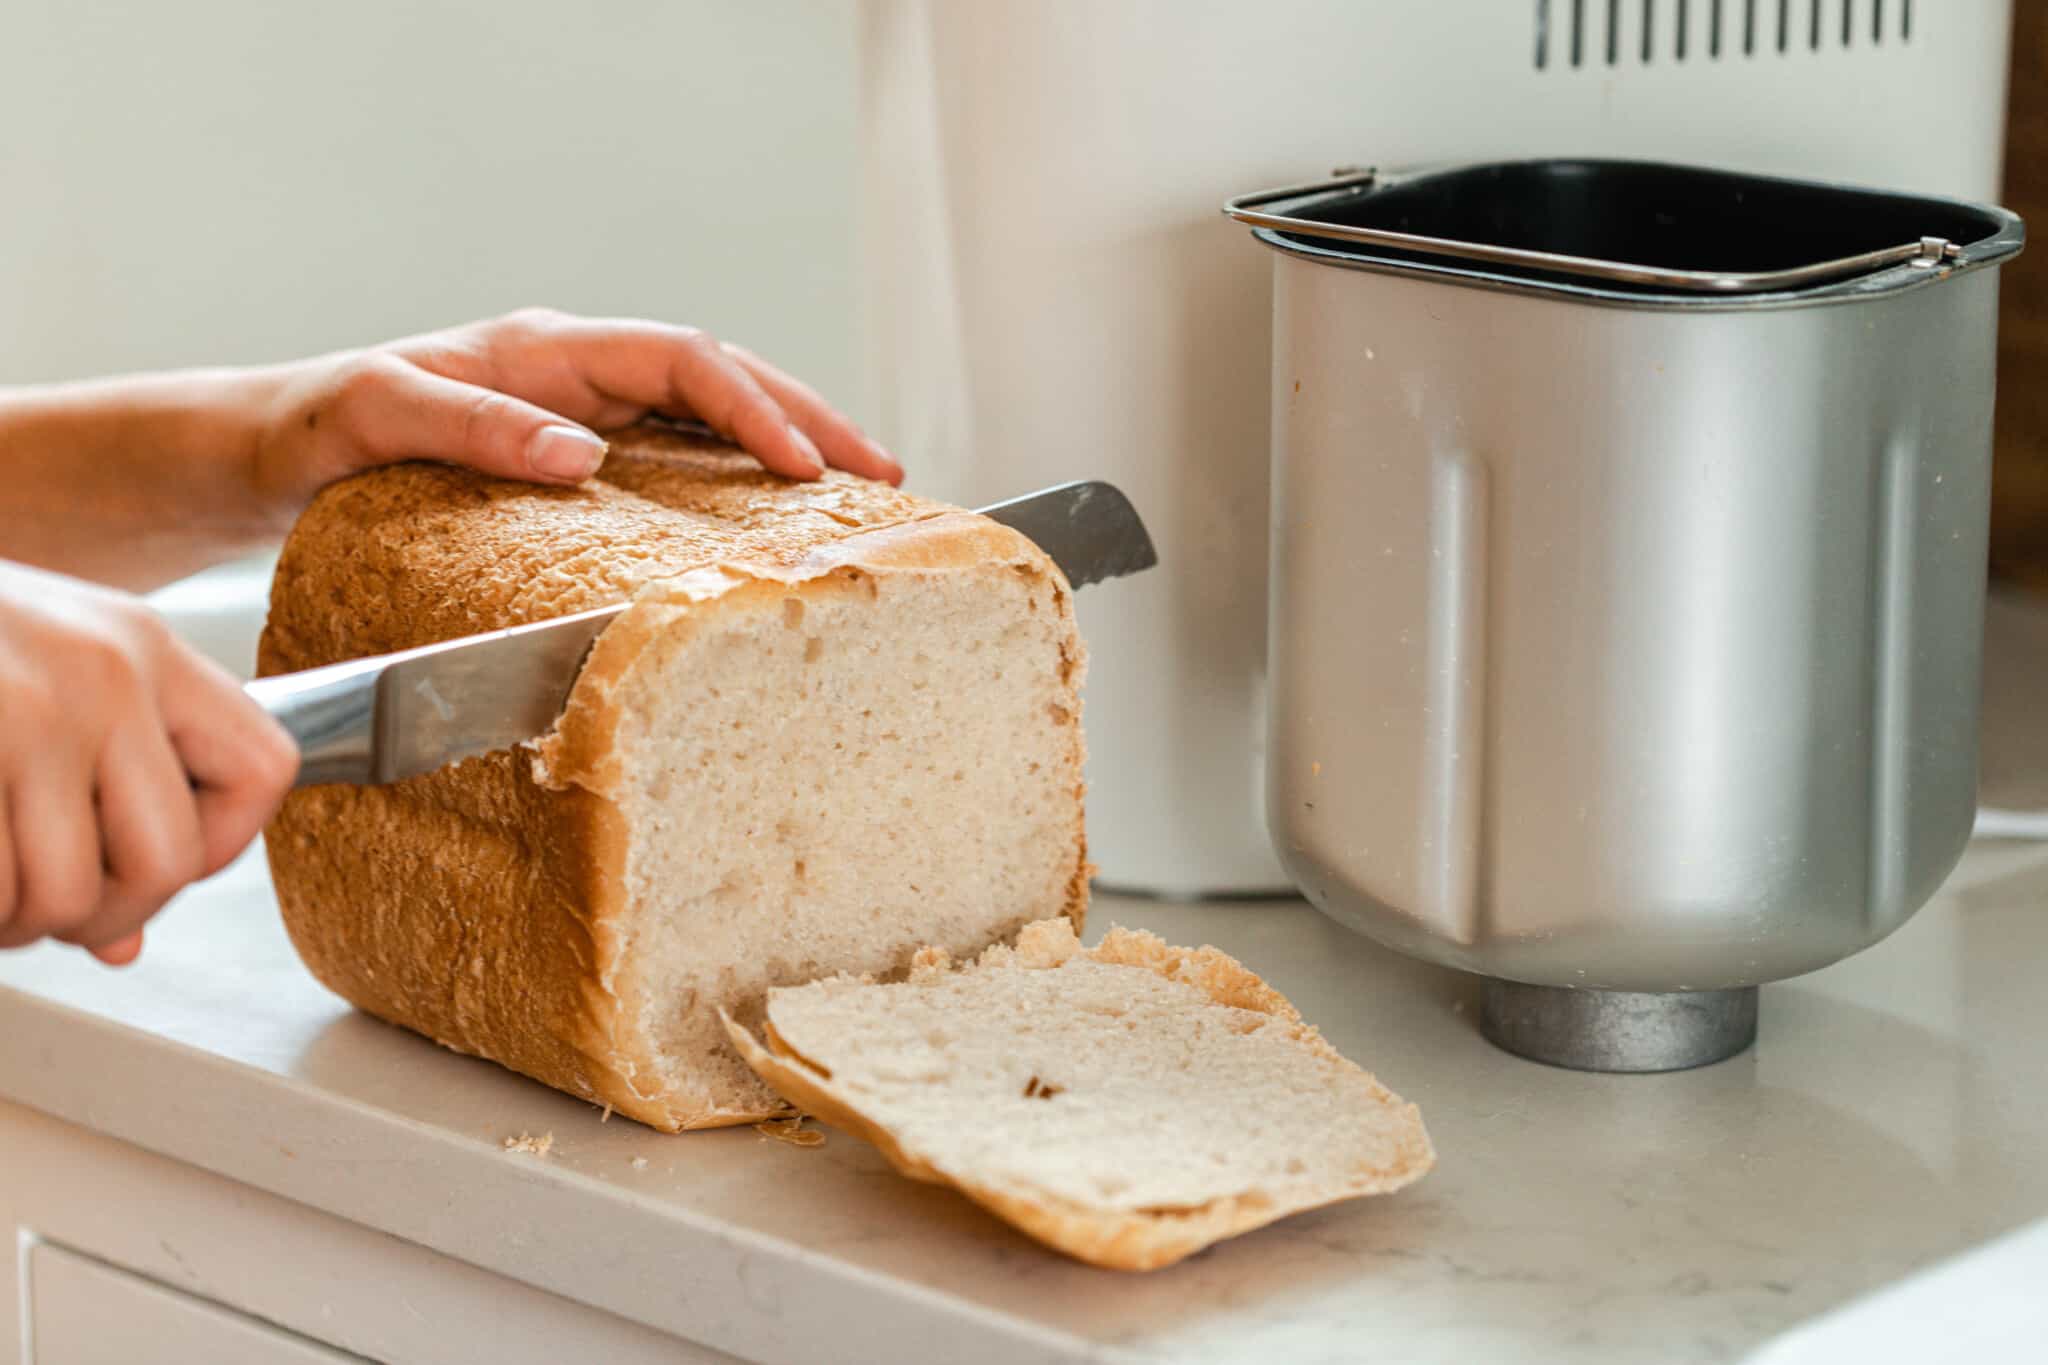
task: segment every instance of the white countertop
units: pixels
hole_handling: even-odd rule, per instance
[[[1551,1070],[1498,1053],[1476,1034],[1472,982],[1375,948],[1295,903],[1182,906],[1100,899],[1091,928],[1122,922],[1233,952],[1290,996],[1336,1045],[1421,1106],[1441,1156],[1438,1170],[1407,1192],[1301,1215],[1149,1276],[1091,1270],[1047,1253],[950,1192],[901,1180],[863,1143],[834,1133],[822,1148],[797,1148],[744,1129],[666,1137],[352,1012],[304,973],[284,937],[258,857],[187,893],[156,925],[141,964],[117,973],[56,945],[0,955],[0,1095],[694,1341],[757,1360],[1477,1361],[1726,1360],[1771,1347],[1773,1363],[1838,1357],[1848,1342],[1906,1344],[1905,1323],[1953,1334],[1938,1311],[1990,1323],[1973,1305],[2037,1301],[2012,1290],[2048,1279],[2048,1017],[2048,844],[1978,842],[1933,903],[1888,942],[1826,971],[1764,990],[1759,1047],[1699,1072],[1615,1078]],[[1984,763],[1987,801],[2048,805],[2048,725],[2037,716],[2048,615],[1994,604],[1994,650],[1986,684],[1997,717]],[[548,1158],[505,1153],[504,1137],[553,1132]],[[1916,1280],[1912,1273],[2004,1235],[2002,1243]],[[1907,1279],[1866,1308],[1835,1311]]]
[[[248,858],[171,909],[137,968],[115,973],[55,945],[0,957],[0,1095],[700,1342],[762,1360],[974,1359],[978,1362],[1143,1358],[1186,1360],[1716,1360],[1737,1356],[1790,1326],[2048,1213],[2048,845],[1978,844],[1934,903],[1886,943],[1832,969],[1764,991],[1761,1043],[1753,1053],[1697,1072],[1620,1078],[1555,1071],[1499,1054],[1475,1033],[1470,982],[1379,950],[1296,904],[1181,906],[1102,901],[1094,927],[1118,921],[1225,948],[1270,977],[1338,1046],[1421,1106],[1441,1154],[1439,1169],[1410,1191],[1300,1216],[1151,1276],[1089,1270],[1043,1251],[951,1193],[899,1179],[867,1145],[840,1135],[807,1150],[736,1130],[666,1137],[351,1012],[302,971],[278,924],[262,863]],[[504,1136],[554,1133],[547,1159],[505,1153]]]

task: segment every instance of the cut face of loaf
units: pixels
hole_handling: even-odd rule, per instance
[[[611,799],[624,837],[613,990],[623,1011],[613,1030],[631,1082],[650,1068],[664,1091],[700,1090],[704,1109],[745,1119],[775,1110],[775,1101],[727,1044],[718,1010],[756,1017],[766,989],[847,969],[898,970],[927,937],[968,951],[1013,935],[1043,907],[1076,899],[1075,700],[1063,661],[1070,638],[1051,579],[1001,561],[928,572],[893,572],[873,564],[791,584],[711,576],[706,602],[656,593],[591,658],[598,685],[542,753],[547,781],[578,783]],[[933,534],[924,529],[902,533],[908,545]],[[840,555],[878,550],[854,541]]]
[[[1152,1270],[1215,1242],[1309,1207],[1400,1188],[1428,1172],[1435,1158],[1418,1113],[1330,1047],[1278,993],[1219,951],[1171,948],[1153,935],[1114,929],[1094,951],[1083,950],[1063,918],[1028,926],[1014,949],[998,946],[958,971],[942,949],[923,954],[908,981],[883,984],[844,977],[769,992],[763,1041],[736,1020],[727,1026],[747,1062],[798,1108],[872,1140],[906,1176],[951,1185],[1049,1246],[1105,1268]]]
[[[736,1123],[781,1113],[784,1103],[731,1051],[718,1015],[757,1021],[766,989],[840,971],[899,973],[928,941],[970,954],[1055,908],[1079,920],[1085,897],[1078,686],[1082,662],[1065,581],[1029,541],[982,519],[915,503],[867,528],[830,518],[810,545],[746,553],[736,517],[731,556],[649,579],[593,648],[557,730],[532,750],[490,756],[387,788],[320,787],[293,795],[268,836],[275,882],[295,944],[324,983],[368,1011],[668,1130]],[[291,649],[335,571],[311,564],[303,525],[283,562],[264,662],[270,671],[325,661]],[[593,517],[549,525],[564,560],[630,556],[646,547],[605,543]],[[806,516],[803,494],[765,483],[753,515]],[[357,653],[401,646],[366,639]]]

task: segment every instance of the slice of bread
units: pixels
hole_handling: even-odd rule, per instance
[[[1087,873],[1082,827],[1081,653],[1067,582],[1036,545],[999,524],[837,473],[805,486],[774,479],[739,452],[682,436],[642,430],[620,436],[597,480],[579,489],[540,489],[428,464],[398,466],[335,485],[308,510],[282,553],[259,663],[268,675],[631,600],[594,645],[556,730],[536,746],[490,754],[387,787],[324,786],[293,793],[266,834],[274,882],[292,942],[319,980],[364,1010],[669,1131],[773,1117],[786,1106],[729,1048],[719,1013],[757,1020],[765,990],[839,971],[899,973],[928,942],[971,954],[1051,912],[1083,916]]]
[[[1083,949],[1067,919],[1028,925],[1013,948],[996,946],[957,970],[942,947],[920,953],[907,980],[885,983],[845,976],[769,991],[763,1040],[729,1017],[725,1026],[749,1064],[796,1107],[872,1142],[905,1176],[951,1186],[1051,1247],[1098,1266],[1139,1271],[1169,1265],[1212,1243],[1312,1207],[1400,1188],[1427,1173],[1435,1157],[1418,1112],[1338,1053],[1279,995],[1236,961],[1212,948],[1174,949],[1152,934],[1113,928],[1096,949]]]

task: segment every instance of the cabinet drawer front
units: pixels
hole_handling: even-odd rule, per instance
[[[146,1361],[178,1365],[335,1365],[363,1359],[316,1343],[213,1302],[48,1243],[36,1243],[29,1252],[30,1330],[35,1365],[126,1365]]]

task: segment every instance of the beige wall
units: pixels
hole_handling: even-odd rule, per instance
[[[280,357],[377,339],[534,302],[695,322],[755,345],[855,405],[849,209],[853,190],[853,10],[845,0],[594,0],[367,0],[323,5],[236,0],[11,1],[0,12],[0,384],[144,367]]]

